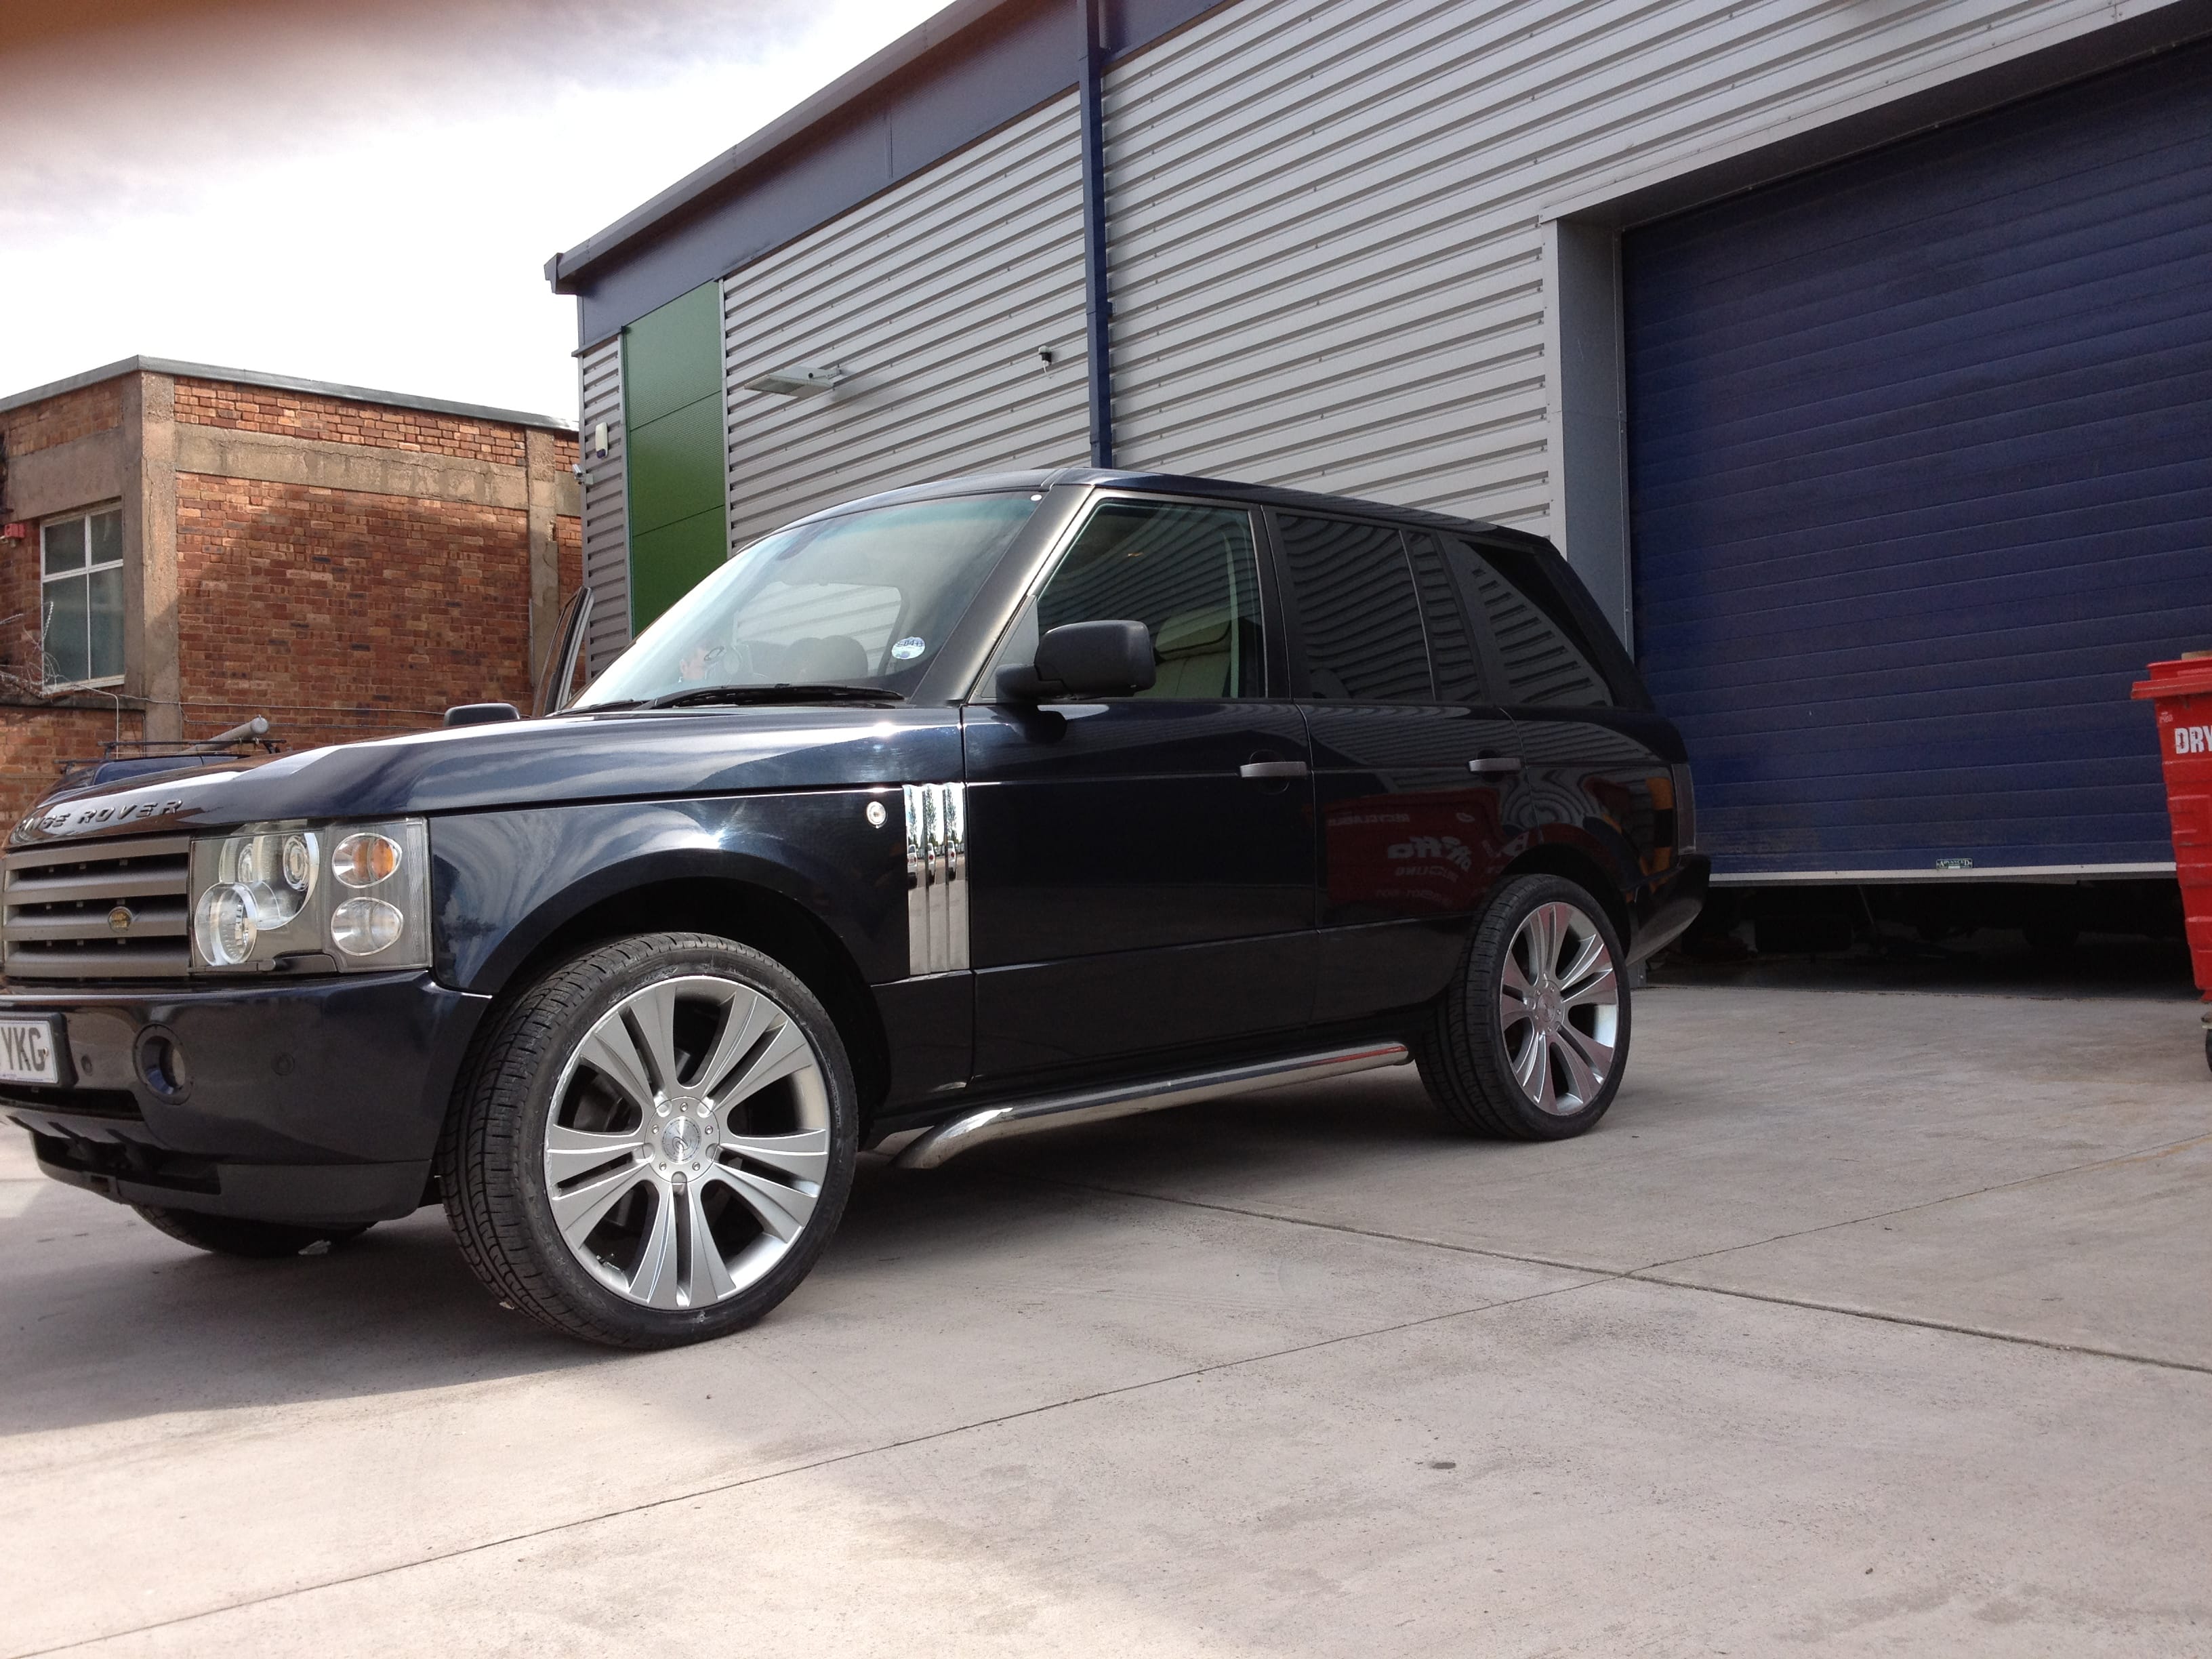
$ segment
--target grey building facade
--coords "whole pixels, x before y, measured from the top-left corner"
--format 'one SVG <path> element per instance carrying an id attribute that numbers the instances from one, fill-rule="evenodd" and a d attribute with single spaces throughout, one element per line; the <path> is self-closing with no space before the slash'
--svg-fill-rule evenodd
<path id="1" fill-rule="evenodd" d="M 969 471 L 1086 462 L 1291 485 L 1440 509 L 1548 534 L 1578 570 L 1692 744 L 1717 879 L 1750 882 L 2155 876 L 2172 869 L 2148 720 L 2127 702 L 2126 681 L 2147 659 L 2212 641 L 2212 6 L 2197 0 L 1771 0 L 1740 6 L 1621 0 L 967 0 L 547 268 L 580 307 L 586 577 L 600 595 L 593 659 L 603 662 L 711 559 L 796 515 L 877 489 Z M 712 353 L 714 396 L 677 385 Z"/>

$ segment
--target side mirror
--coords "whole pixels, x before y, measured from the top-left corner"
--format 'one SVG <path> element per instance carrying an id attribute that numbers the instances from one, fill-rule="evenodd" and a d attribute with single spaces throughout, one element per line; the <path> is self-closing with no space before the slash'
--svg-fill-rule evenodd
<path id="1" fill-rule="evenodd" d="M 1069 623 L 1048 630 L 1040 641 L 1033 665 L 1002 668 L 997 680 L 1000 694 L 1016 701 L 1036 702 L 1054 697 L 1124 696 L 1152 688 L 1157 678 L 1157 659 L 1149 630 L 1140 621 L 1109 620 Z"/>
<path id="2" fill-rule="evenodd" d="M 502 701 L 453 706 L 446 711 L 442 725 L 451 727 L 515 720 L 520 718 L 519 710 L 512 704 Z"/>

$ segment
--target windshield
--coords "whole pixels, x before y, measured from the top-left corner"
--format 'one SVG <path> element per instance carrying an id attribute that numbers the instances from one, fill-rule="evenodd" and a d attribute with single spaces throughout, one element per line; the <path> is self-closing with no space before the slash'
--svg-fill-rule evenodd
<path id="1" fill-rule="evenodd" d="M 653 624 L 572 706 L 578 709 L 666 700 L 711 702 L 717 688 L 857 687 L 903 696 L 911 691 L 985 577 L 1036 509 L 1037 497 L 1027 492 L 937 500 L 855 512 L 779 531 L 741 550 Z"/>

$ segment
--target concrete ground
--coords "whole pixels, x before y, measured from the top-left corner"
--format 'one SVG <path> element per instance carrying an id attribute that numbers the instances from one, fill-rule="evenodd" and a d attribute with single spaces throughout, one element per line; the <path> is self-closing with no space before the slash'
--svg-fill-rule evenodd
<path id="1" fill-rule="evenodd" d="M 469 1279 L 434 1212 L 379 1229 L 348 1249 L 270 1267 L 196 1256 L 94 1197 L 38 1182 L 12 1131 L 0 1181 L 0 1653 L 149 1654 L 1170 1655 L 2212 1654 L 2212 1091 L 2193 1008 L 2172 1002 L 1661 988 L 1641 998 L 1628 1085 L 1596 1133 L 1559 1146 L 1504 1146 L 1443 1134 L 1408 1070 L 1375 1074 L 990 1148 L 933 1174 L 865 1170 L 840 1238 L 808 1285 L 754 1332 L 702 1349 L 627 1357 L 567 1345 L 495 1307 Z"/>

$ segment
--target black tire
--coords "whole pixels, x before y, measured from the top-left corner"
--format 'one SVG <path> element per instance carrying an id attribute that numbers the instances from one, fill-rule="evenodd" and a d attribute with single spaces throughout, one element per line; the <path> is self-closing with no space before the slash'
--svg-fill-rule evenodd
<path id="1" fill-rule="evenodd" d="M 445 1206 L 463 1255 L 483 1283 L 507 1304 L 571 1337 L 619 1347 L 652 1350 L 714 1339 L 751 1324 L 790 1294 L 817 1259 L 842 1215 L 857 1156 L 858 1108 L 849 1062 L 836 1025 L 799 977 L 760 951 L 719 937 L 690 933 L 630 936 L 593 949 L 553 969 L 495 1012 L 464 1077 L 439 1159 Z M 757 1239 L 782 1252 L 757 1279 L 699 1306 L 647 1306 L 614 1287 L 621 1274 L 610 1261 L 587 1268 L 581 1243 L 573 1249 L 556 1224 L 547 1160 L 549 1127 L 576 1133 L 558 1114 L 578 1112 L 577 1090 L 598 1088 L 605 1112 L 637 1111 L 627 1096 L 583 1067 L 578 1051 L 598 1024 L 662 980 L 731 981 L 765 999 L 811 1046 L 808 1109 L 827 1121 L 815 1133 L 824 1149 L 818 1189 L 788 1242 L 773 1241 L 764 1226 Z M 609 1126 L 644 1140 L 635 1170 L 624 1163 L 559 1182 L 562 1202 L 582 1182 L 626 1178 L 646 1196 L 634 1201 L 652 1218 L 637 1227 L 641 1251 L 666 1204 L 672 1230 L 754 1220 L 726 1203 L 718 1216 L 704 1219 L 725 1175 L 721 1147 L 673 1154 L 700 1157 L 709 1173 L 694 1188 L 647 1181 L 653 1128 L 625 1129 L 611 1118 Z M 721 1038 L 708 1034 L 690 1051 L 673 1042 L 677 1075 L 665 1091 L 652 1079 L 653 1094 L 678 1098 L 677 1125 L 687 1110 L 705 1117 L 714 1079 L 683 1079 Z M 683 1253 L 687 1289 L 702 1260 L 696 1242 Z"/>
<path id="2" fill-rule="evenodd" d="M 1518 1140 L 1559 1139 L 1583 1133 L 1601 1118 L 1617 1093 L 1626 1066 L 1630 1036 L 1630 997 L 1620 939 L 1602 904 L 1581 885 L 1561 877 L 1535 874 L 1503 883 L 1486 903 L 1453 980 L 1437 1000 L 1419 1047 L 1419 1068 L 1431 1097 L 1450 1123 L 1474 1133 Z M 1534 1035 L 1527 1020 L 1509 1027 L 1499 1008 L 1509 975 L 1528 975 L 1521 956 L 1522 927 L 1541 908 L 1569 905 L 1587 924 L 1601 946 L 1614 1000 L 1607 1066 L 1599 1085 L 1580 1094 L 1556 1086 L 1560 1078 L 1572 1079 L 1569 1054 L 1586 1063 L 1600 1048 L 1595 1027 L 1605 1019 L 1602 1008 L 1586 1002 L 1563 1006 L 1565 1029 L 1534 1057 L 1526 1046 Z M 1537 1102 L 1516 1075 L 1516 1057 L 1533 1060 L 1552 1081 L 1552 1109 Z M 1595 986 L 1594 969 L 1576 984 Z"/>
<path id="3" fill-rule="evenodd" d="M 137 1214 L 158 1231 L 179 1242 L 210 1253 L 252 1259 L 279 1259 L 293 1257 L 316 1243 L 341 1244 L 366 1232 L 368 1224 L 339 1226 L 319 1226 L 270 1222 L 148 1206 L 133 1206 Z"/>

